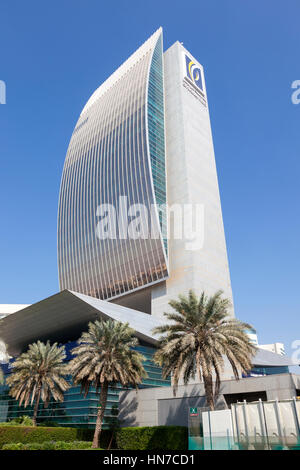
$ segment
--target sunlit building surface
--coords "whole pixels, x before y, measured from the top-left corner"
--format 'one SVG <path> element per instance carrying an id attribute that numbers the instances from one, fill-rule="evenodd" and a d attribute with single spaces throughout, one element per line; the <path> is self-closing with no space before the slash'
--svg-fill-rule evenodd
<path id="1" fill-rule="evenodd" d="M 139 388 L 159 387 L 170 386 L 170 379 L 163 379 L 161 369 L 153 362 L 152 358 L 156 348 L 156 343 L 151 333 L 154 327 L 158 325 L 158 320 L 147 314 L 124 307 L 95 298 L 65 290 L 50 297 L 7 316 L 3 321 L 0 328 L 0 337 L 7 346 L 7 354 L 12 358 L 8 363 L 7 358 L 1 366 L 6 376 L 11 373 L 14 359 L 21 353 L 27 350 L 28 345 L 38 340 L 54 342 L 65 346 L 67 362 L 71 357 L 71 352 L 82 332 L 87 330 L 88 321 L 93 321 L 100 318 L 104 320 L 108 318 L 125 323 L 129 323 L 136 333 L 139 343 L 137 347 L 144 357 L 144 367 L 148 376 L 144 378 Z M 57 423 L 63 426 L 91 427 L 95 424 L 99 395 L 92 387 L 86 398 L 82 393 L 79 386 L 73 386 L 64 393 L 64 403 L 59 403 L 52 400 L 47 408 L 40 404 L 38 422 L 45 422 Z M 0 422 L 26 415 L 32 416 L 33 407 L 19 407 L 18 402 L 9 396 L 8 388 L 5 384 L 0 387 Z M 108 403 L 105 413 L 105 427 L 109 426 L 118 413 L 118 399 L 120 391 L 125 390 L 117 383 L 115 387 L 110 387 L 108 395 Z"/>
<path id="2" fill-rule="evenodd" d="M 29 306 L 2 306 L 0 328 L 0 349 L 5 375 L 10 373 L 13 360 L 37 340 L 65 345 L 68 356 L 76 341 L 86 329 L 89 321 L 110 319 L 129 324 L 139 341 L 138 349 L 146 356 L 144 364 L 148 375 L 135 396 L 118 386 L 110 388 L 104 426 L 109 426 L 119 406 L 126 425 L 181 424 L 188 407 L 204 401 L 203 383 L 188 384 L 188 397 L 183 389 L 180 398 L 173 399 L 170 379 L 162 379 L 161 369 L 151 360 L 159 341 L 152 330 L 166 321 L 160 316 L 169 309 L 168 302 L 192 288 L 198 296 L 203 290 L 210 296 L 222 288 L 225 297 L 232 301 L 230 277 L 203 67 L 178 41 L 164 53 L 161 27 L 118 69 L 96 90 L 83 109 L 73 132 L 65 161 L 61 183 L 58 214 L 58 260 L 60 292 Z M 223 397 L 224 407 L 238 399 L 265 399 L 268 386 L 272 395 L 283 398 L 300 389 L 297 384 L 278 391 L 277 376 L 284 375 L 287 382 L 290 359 L 258 348 L 249 377 L 233 383 L 231 369 L 223 372 L 223 379 L 229 395 Z M 50 421 L 67 426 L 94 427 L 99 396 L 92 388 L 86 399 L 80 392 L 80 387 L 70 386 L 63 403 L 51 402 L 48 408 L 39 407 L 38 421 Z M 6 421 L 25 414 L 32 415 L 32 408 L 22 408 L 10 397 L 5 383 L 0 389 L 0 421 Z M 253 397 L 248 394 L 247 388 L 251 380 L 258 384 Z M 186 217 L 192 213 L 196 217 L 187 231 Z M 257 344 L 256 331 L 248 331 L 252 341 Z M 167 422 L 174 416 L 174 423 Z"/>
<path id="3" fill-rule="evenodd" d="M 166 213 L 154 211 L 152 221 L 157 237 L 152 239 L 146 232 L 143 238 L 135 239 L 127 237 L 126 226 L 122 229 L 118 218 L 113 238 L 99 239 L 97 224 L 101 216 L 98 208 L 102 205 L 110 205 L 109 224 L 114 224 L 111 218 L 119 213 L 121 203 L 127 210 L 140 203 L 150 212 L 153 204 L 166 204 L 166 185 L 162 38 L 159 30 L 105 82 L 94 93 L 82 111 L 72 136 L 65 161 L 60 192 L 58 222 L 58 259 L 60 287 L 70 289 L 103 299 L 110 299 L 161 281 L 168 276 L 167 264 Z"/>
<path id="4" fill-rule="evenodd" d="M 61 183 L 58 216 L 58 261 L 60 289 L 69 289 L 102 299 L 109 300 L 158 316 L 167 309 L 169 300 L 193 288 L 198 295 L 204 289 L 209 296 L 220 288 L 232 302 L 232 295 L 212 137 L 203 68 L 178 41 L 164 53 L 161 27 L 94 92 L 83 109 L 73 132 L 65 161 Z M 189 231 L 187 219 L 192 221 Z"/>
<path id="5" fill-rule="evenodd" d="M 190 395 L 184 395 L 186 402 L 172 396 L 171 379 L 163 379 L 161 369 L 152 360 L 157 344 L 157 336 L 153 334 L 153 329 L 161 325 L 163 321 L 158 317 L 82 294 L 65 290 L 7 316 L 2 320 L 0 328 L 0 338 L 7 347 L 7 354 L 13 359 L 2 364 L 5 374 L 11 373 L 11 366 L 15 357 L 27 350 L 28 346 L 37 340 L 55 342 L 65 346 L 68 360 L 72 349 L 83 331 L 86 331 L 88 322 L 100 318 L 104 320 L 108 318 L 125 323 L 129 323 L 139 341 L 138 349 L 145 357 L 144 365 L 148 376 L 140 384 L 138 393 L 135 391 L 127 396 L 120 385 L 109 388 L 108 405 L 105 414 L 105 426 L 109 427 L 120 408 L 122 411 L 121 417 L 125 425 L 133 425 L 138 418 L 138 425 L 153 425 L 158 423 L 158 418 L 175 416 L 171 409 L 175 405 L 177 422 L 172 423 L 159 421 L 159 424 L 180 424 L 180 419 L 184 421 L 186 413 L 182 411 L 187 402 L 195 406 L 201 385 L 196 381 L 188 386 Z M 237 382 L 232 380 L 232 372 L 223 378 L 228 394 L 225 398 L 229 400 L 257 398 L 265 399 L 264 384 L 268 384 L 269 397 L 289 398 L 294 393 L 292 388 L 278 389 L 278 378 L 282 376 L 288 381 L 288 366 L 292 364 L 291 359 L 259 348 L 253 360 L 253 368 L 248 377 Z M 48 408 L 44 408 L 41 402 L 38 415 L 38 422 L 58 423 L 63 426 L 93 427 L 95 423 L 97 404 L 100 395 L 92 388 L 86 399 L 80 391 L 80 386 L 72 386 L 65 394 L 64 403 L 51 401 Z M 33 411 L 31 407 L 19 407 L 18 403 L 9 396 L 8 387 L 4 384 L 0 389 L 0 422 L 26 415 L 32 416 Z M 259 381 L 255 394 L 252 385 L 254 379 Z M 159 409 L 156 405 L 155 397 L 161 397 Z M 201 391 L 201 403 L 205 399 Z M 147 403 L 151 406 L 147 412 Z"/>

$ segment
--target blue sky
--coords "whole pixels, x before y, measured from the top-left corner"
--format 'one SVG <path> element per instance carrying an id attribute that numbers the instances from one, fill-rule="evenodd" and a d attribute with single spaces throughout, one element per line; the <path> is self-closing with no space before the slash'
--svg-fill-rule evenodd
<path id="1" fill-rule="evenodd" d="M 94 90 L 160 25 L 164 27 L 164 49 L 179 39 L 203 65 L 205 71 L 233 290 L 237 318 L 251 322 L 257 328 L 261 342 L 284 341 L 288 350 L 292 341 L 300 338 L 299 303 L 299 190 L 300 106 L 291 103 L 291 83 L 300 78 L 299 45 L 299 28 L 300 6 L 297 0 L 278 1 L 200 0 L 184 2 L 176 0 L 134 0 L 109 2 L 90 0 L 55 0 L 51 2 L 3 0 L 1 4 L 0 53 L 0 78 L 7 84 L 7 105 L 0 105 L 0 154 L 1 158 L 0 189 L 1 194 L 0 303 L 33 303 L 58 291 L 56 252 L 56 221 L 60 177 L 70 136 L 81 109 Z"/>

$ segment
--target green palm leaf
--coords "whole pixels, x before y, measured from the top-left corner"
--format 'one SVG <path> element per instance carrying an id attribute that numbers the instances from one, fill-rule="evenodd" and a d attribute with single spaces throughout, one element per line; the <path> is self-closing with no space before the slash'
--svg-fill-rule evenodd
<path id="1" fill-rule="evenodd" d="M 159 348 L 154 357 L 155 362 L 162 367 L 163 377 L 172 376 L 174 393 L 175 395 L 180 378 L 186 384 L 197 376 L 204 384 L 207 402 L 211 409 L 214 409 L 215 401 L 218 396 L 225 358 L 227 358 L 237 380 L 243 373 L 247 373 L 252 367 L 251 361 L 256 349 L 250 341 L 244 330 L 253 328 L 249 325 L 229 316 L 228 311 L 230 304 L 229 300 L 222 298 L 222 291 L 218 291 L 212 296 L 208 298 L 203 291 L 199 299 L 191 289 L 187 296 L 180 295 L 178 300 L 172 300 L 168 303 L 174 310 L 170 313 L 163 313 L 169 322 L 154 329 L 152 333 L 161 335 L 159 339 Z"/>
<path id="2" fill-rule="evenodd" d="M 66 357 L 64 347 L 58 347 L 56 342 L 52 345 L 48 342 L 45 344 L 39 341 L 30 345 L 27 351 L 19 356 L 12 365 L 12 372 L 6 381 L 10 388 L 9 392 L 11 396 L 18 400 L 20 405 L 27 407 L 30 402 L 31 406 L 35 402 L 33 420 L 35 426 L 36 424 L 37 414 L 40 400 L 44 401 L 44 406 L 47 407 L 51 397 L 60 402 L 64 401 L 64 392 L 69 388 L 69 384 L 65 378 L 67 371 L 67 366 L 64 362 Z"/>
<path id="3" fill-rule="evenodd" d="M 95 387 L 97 392 L 100 390 L 99 404 L 93 444 L 94 449 L 99 447 L 99 437 L 101 432 L 107 398 L 108 387 L 113 386 L 119 383 L 124 387 L 130 386 L 137 386 L 147 374 L 144 369 L 143 364 L 144 357 L 138 352 L 132 349 L 138 345 L 138 339 L 134 335 L 135 331 L 129 327 L 128 323 L 115 322 L 111 320 L 105 321 L 98 320 L 93 323 L 89 323 L 87 332 L 84 332 L 78 342 L 78 346 L 73 349 L 72 353 L 75 357 L 69 362 L 69 370 L 72 375 L 74 384 L 80 384 L 82 392 L 87 395 L 91 386 Z"/>

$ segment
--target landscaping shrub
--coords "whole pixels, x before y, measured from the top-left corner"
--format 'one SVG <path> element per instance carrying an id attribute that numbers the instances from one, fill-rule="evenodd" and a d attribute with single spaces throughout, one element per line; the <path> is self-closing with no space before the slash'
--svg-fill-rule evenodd
<path id="1" fill-rule="evenodd" d="M 77 440 L 80 441 L 93 441 L 94 433 L 94 429 L 81 428 L 77 428 Z M 108 429 L 102 429 L 100 437 L 100 447 L 106 450 L 110 442 L 112 434 L 112 430 Z M 116 448 L 116 443 L 114 437 L 112 444 L 112 448 Z"/>
<path id="2" fill-rule="evenodd" d="M 22 448 L 24 444 L 20 443 L 11 443 L 7 444 L 4 444 L 2 448 L 3 451 L 3 449 L 8 450 L 22 450 Z"/>
<path id="3" fill-rule="evenodd" d="M 91 441 L 93 440 L 94 432 L 94 428 L 91 429 L 87 428 L 77 428 L 77 440 L 80 441 Z"/>
<path id="4" fill-rule="evenodd" d="M 91 448 L 92 444 L 92 442 L 82 441 L 76 441 L 72 442 L 56 442 L 55 445 L 55 450 L 74 450 L 87 449 Z"/>
<path id="5" fill-rule="evenodd" d="M 45 427 L 60 427 L 62 426 L 58 423 L 54 421 L 41 421 L 43 422 L 38 421 L 38 426 Z"/>
<path id="6" fill-rule="evenodd" d="M 78 440 L 82 440 L 78 438 L 78 429 L 74 428 L 53 427 L 53 428 L 40 427 L 36 427 L 16 426 L 0 426 L 0 450 L 4 444 L 17 443 L 38 443 L 48 441 L 63 441 L 68 442 Z"/>
<path id="7" fill-rule="evenodd" d="M 24 415 L 24 416 L 16 418 L 13 419 L 7 422 L 0 422 L 0 426 L 33 426 L 33 419 L 26 415 Z"/>
<path id="8" fill-rule="evenodd" d="M 117 431 L 116 441 L 118 449 L 127 450 L 186 450 L 188 442 L 188 432 L 186 427 L 180 426 L 155 426 L 151 427 L 136 427 L 122 428 Z"/>
<path id="9" fill-rule="evenodd" d="M 94 430 L 95 429 L 58 427 L 46 427 L 40 426 L 36 427 L 30 426 L 30 427 L 18 425 L 14 426 L 7 423 L 0 423 L 0 450 L 5 444 L 16 443 L 21 443 L 25 444 L 30 443 L 37 443 L 53 441 L 70 442 L 77 441 L 86 441 L 90 442 L 93 440 Z M 111 430 L 102 430 L 100 438 L 100 447 L 105 449 L 107 448 L 111 438 L 112 432 Z M 115 438 L 112 444 L 112 448 L 116 448 Z"/>
<path id="10" fill-rule="evenodd" d="M 46 428 L 47 427 L 6 426 L 0 426 L 0 449 L 11 450 L 58 450 L 87 449 L 91 448 L 91 443 L 93 435 L 93 429 L 64 428 L 60 427 Z M 154 426 L 152 427 L 138 427 L 122 428 L 116 431 L 116 439 L 117 445 L 113 443 L 112 448 L 118 448 L 122 450 L 186 450 L 187 446 L 188 436 L 186 427 L 178 426 Z M 111 430 L 104 430 L 101 432 L 100 447 L 106 449 L 111 437 Z"/>
<path id="11" fill-rule="evenodd" d="M 15 443 L 5 444 L 2 448 L 2 450 L 77 450 L 90 449 L 92 444 L 91 442 L 81 441 L 67 442 L 59 441 L 53 442 L 55 441 L 44 441 L 46 442 L 34 443 L 26 443 L 28 444 L 20 443 Z"/>

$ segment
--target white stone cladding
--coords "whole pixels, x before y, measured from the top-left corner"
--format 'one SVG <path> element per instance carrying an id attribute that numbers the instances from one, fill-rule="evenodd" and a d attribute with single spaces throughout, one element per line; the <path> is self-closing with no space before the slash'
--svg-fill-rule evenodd
<path id="1" fill-rule="evenodd" d="M 219 191 L 213 144 L 203 73 L 203 92 L 204 99 L 200 100 L 193 92 L 193 87 L 185 88 L 184 83 L 185 70 L 184 65 L 184 54 L 188 55 L 203 71 L 202 67 L 180 43 L 176 42 L 164 54 L 165 112 L 166 134 L 167 188 L 167 198 L 169 207 L 175 204 L 202 204 L 204 208 L 204 240 L 203 247 L 194 251 L 187 251 L 186 246 L 187 239 L 176 240 L 171 236 L 169 240 L 169 270 L 170 276 L 163 286 L 152 287 L 152 314 L 158 316 L 171 309 L 168 305 L 170 299 L 177 298 L 179 293 L 186 294 L 191 288 L 199 295 L 203 290 L 210 296 L 220 289 L 224 290 L 224 296 L 233 302 Z M 169 219 L 169 230 L 172 225 Z M 234 316 L 233 306 L 231 312 Z"/>

